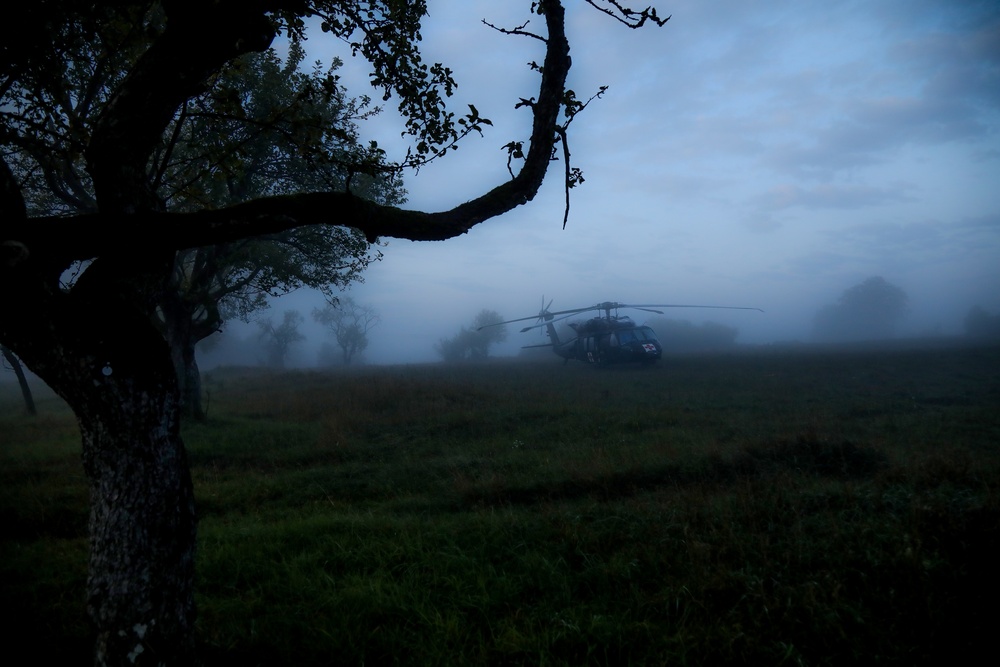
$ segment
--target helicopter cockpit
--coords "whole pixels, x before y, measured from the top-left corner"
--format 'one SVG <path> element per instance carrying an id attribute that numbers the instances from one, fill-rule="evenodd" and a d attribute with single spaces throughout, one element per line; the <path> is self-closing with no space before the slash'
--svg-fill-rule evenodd
<path id="1" fill-rule="evenodd" d="M 647 326 L 641 326 L 633 329 L 624 329 L 612 333 L 609 343 L 613 346 L 619 345 L 624 346 L 637 342 L 640 343 L 649 342 L 658 340 L 653 330 Z"/>

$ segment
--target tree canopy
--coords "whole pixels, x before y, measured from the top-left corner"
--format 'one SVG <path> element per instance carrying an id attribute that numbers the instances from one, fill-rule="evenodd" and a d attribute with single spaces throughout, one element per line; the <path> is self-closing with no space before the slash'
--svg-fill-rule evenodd
<path id="1" fill-rule="evenodd" d="M 297 343 L 305 340 L 305 336 L 299 329 L 305 318 L 296 310 L 286 310 L 283 314 L 281 322 L 276 324 L 272 317 L 263 318 L 258 322 L 259 332 L 259 339 L 262 344 L 267 355 L 266 361 L 267 365 L 276 368 L 284 368 L 287 358 L 292 346 Z"/>
<path id="2" fill-rule="evenodd" d="M 189 2 L 137 0 L 102 3 L 38 0 L 4 8 L 10 29 L 30 28 L 32 39 L 0 42 L 0 279 L 8 288 L 0 315 L 0 341 L 64 399 L 76 414 L 82 437 L 82 462 L 90 487 L 90 556 L 86 609 L 95 632 L 96 664 L 193 664 L 195 516 L 193 484 L 180 431 L 181 390 L 170 348 L 156 316 L 171 283 L 178 252 L 314 227 L 307 235 L 342 226 L 370 244 L 382 237 L 444 241 L 534 199 L 554 158 L 561 158 L 566 189 L 582 181 L 568 161 L 569 125 L 585 106 L 566 85 L 570 61 L 564 6 L 560 0 L 530 2 L 531 24 L 495 29 L 513 37 L 538 40 L 546 46 L 542 63 L 530 63 L 540 82 L 516 104 L 532 117 L 530 134 L 507 143 L 511 177 L 485 192 L 465 194 L 465 202 L 446 211 L 420 212 L 362 196 L 362 175 L 383 175 L 384 155 L 375 143 L 336 157 L 347 180 L 340 190 L 317 184 L 305 191 L 266 189 L 219 204 L 190 196 L 183 207 L 164 195 L 164 151 L 180 145 L 171 138 L 204 124 L 209 137 L 222 137 L 230 117 L 191 114 L 206 99 L 233 113 L 226 74 L 249 54 L 265 52 L 279 34 L 296 44 L 313 25 L 370 65 L 370 80 L 384 101 L 396 103 L 412 150 L 389 170 L 416 167 L 451 151 L 457 141 L 489 124 L 473 107 L 460 115 L 446 106 L 456 84 L 448 66 L 422 61 L 420 24 L 428 9 L 424 0 L 298 0 Z M 629 27 L 666 23 L 653 10 L 633 11 L 613 0 L 584 0 Z M 195 168 L 188 192 L 207 194 L 245 172 L 227 163 L 208 173 Z M 172 155 L 195 162 L 193 146 Z M 306 132 L 307 146 L 324 139 Z"/>
<path id="3" fill-rule="evenodd" d="M 813 338 L 823 341 L 854 341 L 890 338 L 895 334 L 895 328 L 908 312 L 908 296 L 905 291 L 879 276 L 874 276 L 844 291 L 837 303 L 825 307 L 818 311 L 814 320 Z"/>
<path id="4" fill-rule="evenodd" d="M 337 80 L 338 58 L 324 71 L 317 63 L 310 72 L 300 71 L 306 54 L 298 41 L 291 42 L 282 61 L 273 49 L 239 56 L 220 70 L 213 87 L 187 101 L 171 121 L 153 153 L 145 177 L 162 210 L 180 212 L 219 208 L 271 195 L 311 191 L 348 191 L 385 205 L 397 205 L 406 200 L 398 169 L 388 169 L 382 153 L 360 146 L 356 121 L 374 114 L 369 98 L 349 99 Z M 307 285 L 330 294 L 360 279 L 368 264 L 382 256 L 357 229 L 328 225 L 292 229 L 274 234 L 177 251 L 168 285 L 159 298 L 157 315 L 171 351 L 189 415 L 201 416 L 200 378 L 195 357 L 195 343 L 218 330 L 230 316 L 248 320 L 252 313 L 267 306 L 268 299 Z M 28 209 L 41 215 L 94 212 L 97 202 L 82 150 L 74 149 L 69 133 L 56 131 L 28 136 L 11 155 L 18 169 Z M 105 75 L 88 79 L 75 76 L 65 83 L 67 95 L 32 94 L 38 112 L 57 119 L 75 113 L 76 133 L 89 133 L 98 121 L 100 107 L 82 102 L 90 95 L 104 97 L 138 57 L 139 49 L 120 47 L 148 40 L 144 32 L 120 36 L 117 49 L 96 49 L 79 57 L 95 59 L 93 67 Z"/>
<path id="5" fill-rule="evenodd" d="M 314 309 L 312 314 L 315 321 L 325 326 L 334 339 L 341 352 L 342 365 L 348 365 L 357 360 L 368 347 L 368 332 L 380 323 L 380 316 L 373 307 L 357 303 L 352 297 L 348 296 L 330 303 L 322 309 Z"/>
<path id="6" fill-rule="evenodd" d="M 462 327 L 457 334 L 450 338 L 440 340 L 435 346 L 435 350 L 446 362 L 469 361 L 480 361 L 489 358 L 489 349 L 496 343 L 503 342 L 507 336 L 506 326 L 502 324 L 504 318 L 496 311 L 488 309 L 483 309 L 476 315 L 470 328 Z"/>

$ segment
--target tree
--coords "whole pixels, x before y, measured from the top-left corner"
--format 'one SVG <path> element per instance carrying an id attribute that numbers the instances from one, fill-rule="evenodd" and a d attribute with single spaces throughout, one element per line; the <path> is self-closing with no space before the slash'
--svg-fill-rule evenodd
<path id="1" fill-rule="evenodd" d="M 435 345 L 435 349 L 444 361 L 448 362 L 484 360 L 488 358 L 490 347 L 494 344 L 506 340 L 507 333 L 505 325 L 496 325 L 503 321 L 503 317 L 494 310 L 483 309 L 475 317 L 471 328 L 462 327 L 456 335 L 449 339 L 442 339 Z"/>
<path id="2" fill-rule="evenodd" d="M 435 350 L 441 357 L 443 361 L 450 363 L 469 360 L 472 347 L 471 338 L 475 335 L 475 331 L 470 331 L 463 325 L 459 332 L 454 336 L 450 338 L 440 339 L 435 345 Z"/>
<path id="3" fill-rule="evenodd" d="M 504 319 L 496 310 L 482 309 L 473 320 L 472 328 L 474 333 L 471 355 L 472 359 L 484 359 L 488 357 L 490 346 L 505 341 L 507 337 L 507 330 L 505 325 L 500 324 Z"/>
<path id="4" fill-rule="evenodd" d="M 978 305 L 972 307 L 965 317 L 963 322 L 965 335 L 969 338 L 983 340 L 996 339 L 1000 339 L 1000 314 L 992 315 L 987 311 Z"/>
<path id="5" fill-rule="evenodd" d="M 813 337 L 818 341 L 854 341 L 890 338 L 894 335 L 896 326 L 908 311 L 908 295 L 900 288 L 889 283 L 883 277 L 872 277 L 844 291 L 837 303 L 821 308 L 815 315 Z"/>
<path id="6" fill-rule="evenodd" d="M 218 208 L 268 195 L 350 187 L 355 194 L 392 206 L 403 202 L 405 193 L 397 172 L 375 171 L 385 160 L 359 145 L 355 120 L 371 115 L 367 98 L 352 101 L 337 82 L 338 58 L 325 73 L 317 67 L 307 74 L 298 70 L 306 55 L 300 44 L 292 43 L 283 64 L 273 50 L 243 55 L 222 71 L 212 89 L 189 100 L 170 124 L 154 154 L 147 176 L 163 208 L 178 211 Z M 226 318 L 235 317 L 248 321 L 254 312 L 266 306 L 269 298 L 306 286 L 331 293 L 359 279 L 370 262 L 381 257 L 358 230 L 331 226 L 300 229 L 177 252 L 168 287 L 161 295 L 157 313 L 179 379 L 186 415 L 202 418 L 200 375 L 195 356 L 196 343 L 221 328 Z M 29 208 L 40 213 L 94 212 L 96 202 L 81 152 L 43 133 L 35 136 L 23 150 L 19 164 L 25 172 L 25 194 Z M 115 70 L 134 64 L 125 57 L 101 59 L 106 75 L 95 80 L 74 80 L 72 93 L 54 109 L 74 113 L 82 132 L 97 123 L 98 108 L 71 101 L 85 98 L 87 88 L 103 91 Z M 32 166 L 44 179 L 31 178 Z M 370 172 L 354 174 L 355 168 Z"/>
<path id="7" fill-rule="evenodd" d="M 383 236 L 425 241 L 451 238 L 535 198 L 553 157 L 562 158 L 566 188 L 580 183 L 579 172 L 568 163 L 568 127 L 585 106 L 565 85 L 570 62 L 562 1 L 540 0 L 530 6 L 545 28 L 533 33 L 524 25 L 498 31 L 541 41 L 546 51 L 542 63 L 531 63 L 541 80 L 537 91 L 517 105 L 532 115 L 530 136 L 507 144 L 511 178 L 447 211 L 409 211 L 363 198 L 351 189 L 266 193 L 226 206 L 194 205 L 183 212 L 166 207 L 156 187 L 157 154 L 189 103 L 218 86 L 223 72 L 248 53 L 265 51 L 279 33 L 297 42 L 315 24 L 371 64 L 371 82 L 387 100 L 395 98 L 413 148 L 396 167 L 418 167 L 451 151 L 461 138 L 489 124 L 474 108 L 459 116 L 445 104 L 456 84 L 447 66 L 422 62 L 419 43 L 426 2 L 294 0 L 263 3 L 226 0 L 205 3 L 128 1 L 101 3 L 38 0 L 5 8 L 8 26 L 31 26 L 33 40 L 0 43 L 0 280 L 10 286 L 0 321 L 0 340 L 72 407 L 81 429 L 83 466 L 90 486 L 90 555 L 86 607 L 96 634 L 96 664 L 188 664 L 193 661 L 195 520 L 192 482 L 180 430 L 181 396 L 170 348 L 155 318 L 179 251 L 283 233 L 301 227 L 339 225 L 356 229 L 370 244 Z M 63 182 L 49 182 L 37 137 L 44 137 L 80 164 L 92 201 L 72 211 L 41 213 L 27 202 L 32 186 L 42 188 L 55 201 Z M 587 0 L 630 27 L 666 22 L 649 9 L 634 13 L 613 0 Z M 370 158 L 347 165 L 350 175 L 372 168 Z M 70 283 L 61 279 L 75 266 L 79 276 Z M 366 153 L 382 158 L 379 146 L 369 143 Z M 81 126 L 83 114 L 94 122 Z"/>
<path id="8" fill-rule="evenodd" d="M 385 169 L 384 157 L 359 145 L 355 120 L 371 115 L 368 98 L 350 101 L 337 81 L 338 58 L 325 73 L 317 67 L 307 74 L 298 70 L 306 55 L 300 45 L 293 42 L 283 65 L 272 49 L 262 54 L 248 54 L 224 72 L 217 87 L 189 103 L 169 133 L 177 140 L 163 169 L 168 199 L 188 208 L 191 203 L 224 206 L 268 195 L 306 191 L 345 190 L 386 205 L 400 205 L 406 198 L 398 174 Z M 178 253 L 171 285 L 160 311 L 189 414 L 201 416 L 200 379 L 194 355 L 197 342 L 220 328 L 227 317 L 249 320 L 253 312 L 267 306 L 267 299 L 308 285 L 329 295 L 361 279 L 363 270 L 380 256 L 357 229 L 327 226 L 306 228 Z M 220 133 L 220 119 L 225 119 L 225 129 Z"/>
<path id="9" fill-rule="evenodd" d="M 305 336 L 299 331 L 299 327 L 304 321 L 303 317 L 297 310 L 286 310 L 280 324 L 275 324 L 272 318 L 267 317 L 258 322 L 260 332 L 258 337 L 264 347 L 267 357 L 267 365 L 274 368 L 284 368 L 288 354 L 293 344 L 305 340 Z"/>
<path id="10" fill-rule="evenodd" d="M 360 305 L 349 296 L 330 303 L 322 309 L 314 309 L 313 316 L 315 321 L 325 326 L 334 337 L 342 355 L 342 363 L 347 366 L 368 347 L 368 332 L 380 322 L 380 318 L 376 310 L 370 306 Z"/>

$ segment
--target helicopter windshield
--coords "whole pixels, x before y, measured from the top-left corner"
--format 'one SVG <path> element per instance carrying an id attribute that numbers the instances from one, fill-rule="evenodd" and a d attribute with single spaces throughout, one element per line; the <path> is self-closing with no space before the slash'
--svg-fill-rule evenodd
<path id="1" fill-rule="evenodd" d="M 623 330 L 616 332 L 618 344 L 625 345 L 637 341 L 641 342 L 646 341 L 653 341 L 657 340 L 655 334 L 651 328 L 644 326 L 633 329 Z"/>
<path id="2" fill-rule="evenodd" d="M 653 341 L 658 340 L 653 330 L 645 325 L 634 330 L 637 339 L 642 340 L 649 341 Z"/>

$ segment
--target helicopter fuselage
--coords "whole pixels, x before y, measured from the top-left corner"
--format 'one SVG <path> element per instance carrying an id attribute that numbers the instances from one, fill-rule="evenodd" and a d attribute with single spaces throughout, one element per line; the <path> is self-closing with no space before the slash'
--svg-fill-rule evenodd
<path id="1" fill-rule="evenodd" d="M 653 364 L 662 357 L 662 347 L 654 331 L 649 326 L 636 326 L 629 317 L 609 318 L 595 318 L 579 323 L 570 323 L 570 327 L 577 333 L 576 338 L 563 342 L 553 342 L 554 351 L 561 357 L 599 365 L 623 363 L 634 363 Z"/>
<path id="2" fill-rule="evenodd" d="M 544 328 L 550 340 L 548 344 L 523 346 L 527 348 L 540 347 L 551 347 L 555 353 L 566 360 L 574 359 L 596 365 L 636 362 L 648 365 L 662 358 L 662 347 L 654 331 L 648 326 L 635 324 L 630 317 L 616 314 L 619 309 L 634 309 L 664 315 L 660 308 L 702 308 L 736 310 L 762 310 L 758 308 L 748 307 L 685 304 L 624 304 L 608 301 L 586 307 L 552 312 L 542 298 L 543 307 L 537 315 L 494 323 L 484 326 L 497 326 L 515 322 L 523 322 L 537 318 L 536 323 L 522 328 L 522 333 L 539 328 Z M 568 323 L 577 336 L 561 341 L 555 326 L 556 323 L 586 312 L 603 311 L 604 315 L 579 322 Z"/>

